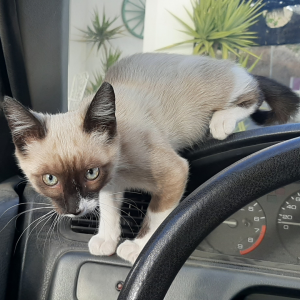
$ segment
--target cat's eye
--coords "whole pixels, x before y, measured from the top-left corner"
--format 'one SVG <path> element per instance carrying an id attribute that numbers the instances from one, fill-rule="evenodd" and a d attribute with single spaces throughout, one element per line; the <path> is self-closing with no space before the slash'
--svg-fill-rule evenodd
<path id="1" fill-rule="evenodd" d="M 53 186 L 57 184 L 58 182 L 58 181 L 57 177 L 51 174 L 46 174 L 42 176 L 43 181 L 45 184 L 49 186 Z"/>
<path id="2" fill-rule="evenodd" d="M 85 175 L 86 179 L 89 180 L 94 180 L 98 177 L 99 173 L 99 168 L 97 167 L 95 168 L 88 169 Z"/>

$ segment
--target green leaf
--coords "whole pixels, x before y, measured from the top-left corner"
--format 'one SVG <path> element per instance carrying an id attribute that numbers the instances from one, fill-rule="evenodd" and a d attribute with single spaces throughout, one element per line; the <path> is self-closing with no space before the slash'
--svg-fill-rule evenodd
<path id="1" fill-rule="evenodd" d="M 259 58 L 259 56 L 258 56 L 247 49 L 247 48 L 237 46 L 235 47 L 244 52 L 245 52 L 250 55 L 254 57 Z"/>
<path id="2" fill-rule="evenodd" d="M 177 31 L 182 32 L 192 36 L 196 38 L 200 38 L 199 34 L 195 34 L 188 31 L 180 30 Z"/>
<path id="3" fill-rule="evenodd" d="M 94 13 L 91 26 L 87 26 L 86 29 L 79 29 L 79 31 L 83 33 L 82 39 L 80 41 L 82 42 L 91 43 L 93 48 L 95 45 L 99 52 L 105 45 L 110 43 L 110 40 L 114 39 L 123 35 L 123 26 L 118 26 L 111 29 L 111 27 L 117 19 L 117 17 L 112 19 L 106 18 L 105 11 L 104 9 L 102 15 L 102 20 L 100 21 L 98 10 L 94 9 Z"/>
<path id="4" fill-rule="evenodd" d="M 189 30 L 188 31 L 194 34 L 199 34 L 187 24 L 179 18 L 172 13 L 170 12 L 171 15 L 185 27 Z"/>
<path id="5" fill-rule="evenodd" d="M 226 31 L 222 32 L 213 32 L 208 36 L 210 40 L 211 39 L 218 39 L 226 37 L 232 34 L 232 33 L 233 32 L 229 31 L 224 32 Z"/>
<path id="6" fill-rule="evenodd" d="M 200 49 L 203 47 L 203 43 L 199 42 L 201 43 L 199 43 L 194 47 L 193 54 L 199 54 Z"/>
<path id="7" fill-rule="evenodd" d="M 230 47 L 228 43 L 221 42 L 222 46 L 228 50 L 233 53 L 237 56 L 239 57 L 240 55 L 231 47 Z"/>
<path id="8" fill-rule="evenodd" d="M 223 49 L 222 54 L 222 58 L 224 59 L 228 59 L 228 49 L 222 45 Z"/>
<path id="9" fill-rule="evenodd" d="M 186 7 L 184 7 L 185 10 L 191 19 L 193 19 L 193 18 L 192 14 L 188 11 Z"/>
<path id="10" fill-rule="evenodd" d="M 200 55 L 201 55 L 205 53 L 205 47 L 201 47 L 203 48 L 199 51 L 197 52 L 199 53 L 195 53 L 193 54 Z"/>
<path id="11" fill-rule="evenodd" d="M 241 56 L 240 55 L 239 63 L 242 67 L 246 68 L 247 66 L 247 65 L 249 58 L 250 55 L 248 55 L 244 58 Z"/>
<path id="12" fill-rule="evenodd" d="M 262 56 L 262 54 L 260 57 L 256 59 L 256 61 L 252 64 L 250 68 L 248 68 L 248 72 L 252 72 L 253 70 L 256 66 L 260 60 Z"/>
<path id="13" fill-rule="evenodd" d="M 169 49 L 174 47 L 177 46 L 190 43 L 195 43 L 198 41 L 194 39 L 190 40 L 187 40 L 183 42 L 177 43 L 161 48 L 156 50 L 156 51 L 160 51 Z"/>
<path id="14" fill-rule="evenodd" d="M 255 2 L 242 0 L 192 0 L 192 12 L 184 8 L 188 16 L 194 22 L 194 29 L 185 22 L 173 14 L 172 15 L 184 28 L 182 31 L 195 39 L 183 42 L 196 44 L 193 50 L 193 54 L 207 54 L 215 58 L 216 53 L 213 45 L 221 45 L 223 59 L 228 59 L 229 52 L 240 58 L 239 50 L 243 51 L 249 55 L 258 57 L 247 49 L 254 45 L 257 33 L 249 31 L 250 27 L 258 21 L 258 17 L 262 14 L 262 0 L 259 0 Z M 167 49 L 183 44 L 177 43 L 162 49 Z M 249 58 L 243 59 L 244 64 L 247 64 Z"/>

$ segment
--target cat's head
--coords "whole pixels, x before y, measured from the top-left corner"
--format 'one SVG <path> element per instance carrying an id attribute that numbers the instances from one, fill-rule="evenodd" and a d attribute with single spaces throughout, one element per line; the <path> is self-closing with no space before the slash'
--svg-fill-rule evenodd
<path id="1" fill-rule="evenodd" d="M 99 192 L 111 179 L 119 155 L 119 142 L 117 131 L 115 113 L 115 98 L 114 91 L 111 85 L 107 83 L 103 83 L 91 102 L 77 111 L 53 115 L 42 114 L 29 110 L 13 99 L 6 97 L 2 106 L 11 131 L 16 150 L 15 154 L 22 170 L 35 189 L 41 194 L 51 198 L 58 213 L 72 216 L 81 215 L 96 208 Z"/>

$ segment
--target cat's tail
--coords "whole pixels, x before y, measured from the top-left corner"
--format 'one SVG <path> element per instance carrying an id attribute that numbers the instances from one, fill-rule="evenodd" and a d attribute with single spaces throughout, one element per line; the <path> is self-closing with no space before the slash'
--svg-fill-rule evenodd
<path id="1" fill-rule="evenodd" d="M 260 89 L 263 93 L 264 99 L 268 104 L 272 110 L 268 111 L 258 110 L 251 115 L 251 117 L 257 124 L 262 125 L 281 124 L 286 123 L 293 117 L 297 114 L 300 106 L 300 97 L 289 88 L 271 79 L 261 76 L 253 75 L 257 81 Z"/>

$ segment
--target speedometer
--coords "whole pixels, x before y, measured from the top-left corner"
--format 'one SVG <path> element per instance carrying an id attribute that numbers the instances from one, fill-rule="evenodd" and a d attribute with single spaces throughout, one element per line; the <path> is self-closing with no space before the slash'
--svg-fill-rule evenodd
<path id="1" fill-rule="evenodd" d="M 205 240 L 214 250 L 224 254 L 239 255 L 245 255 L 251 252 L 259 246 L 265 236 L 266 230 L 266 218 L 263 210 L 258 202 L 254 201 L 234 214 L 215 229 Z M 201 246 L 197 249 L 201 249 Z"/>
<path id="2" fill-rule="evenodd" d="M 282 242 L 286 249 L 295 257 L 300 259 L 300 253 L 299 249 L 300 241 L 300 192 L 296 192 L 286 199 L 283 204 L 280 208 L 277 219 L 277 226 L 279 235 Z"/>

